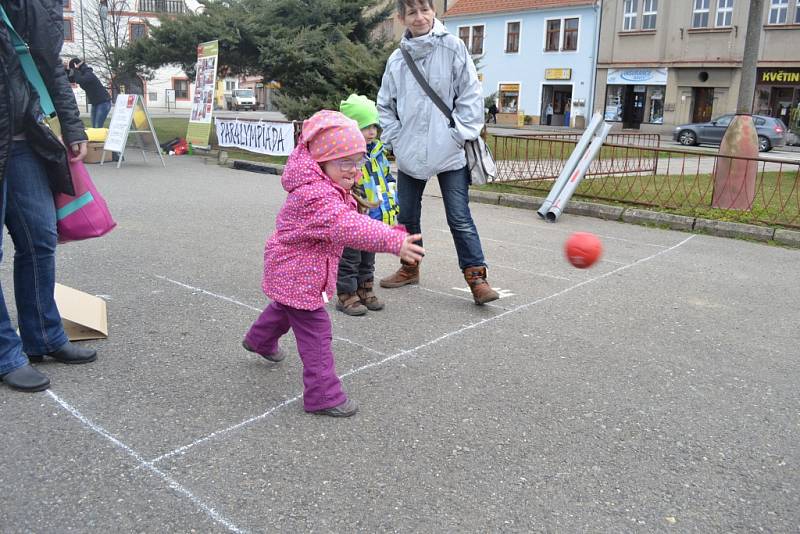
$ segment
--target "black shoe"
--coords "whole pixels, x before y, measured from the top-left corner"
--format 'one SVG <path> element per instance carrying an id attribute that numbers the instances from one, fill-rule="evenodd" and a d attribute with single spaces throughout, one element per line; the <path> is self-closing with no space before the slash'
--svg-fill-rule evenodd
<path id="1" fill-rule="evenodd" d="M 43 355 L 29 355 L 29 361 L 37 363 L 42 362 L 46 355 L 62 363 L 71 364 L 82 364 L 91 362 L 96 360 L 97 354 L 95 350 L 85 348 L 72 344 L 68 341 L 57 350 Z"/>
<path id="2" fill-rule="evenodd" d="M 307 412 L 309 413 L 334 417 L 349 417 L 355 415 L 358 410 L 358 406 L 356 402 L 348 398 L 344 403 L 334 407 L 324 409 L 309 411 Z"/>
<path id="3" fill-rule="evenodd" d="M 0 376 L 0 379 L 10 387 L 19 391 L 32 392 L 42 391 L 50 387 L 50 382 L 49 378 L 28 364 Z"/>

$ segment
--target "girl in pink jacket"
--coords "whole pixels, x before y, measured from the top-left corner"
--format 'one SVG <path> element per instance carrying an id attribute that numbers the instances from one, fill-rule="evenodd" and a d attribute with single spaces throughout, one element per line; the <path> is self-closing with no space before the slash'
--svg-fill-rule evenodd
<path id="1" fill-rule="evenodd" d="M 279 349 L 278 340 L 291 328 L 295 335 L 299 354 L 303 364 L 304 408 L 307 412 L 345 418 L 356 413 L 357 405 L 344 394 L 334 367 L 331 320 L 323 305 L 335 294 L 338 263 L 345 246 L 361 250 L 392 253 L 407 261 L 419 261 L 425 250 L 413 243 L 422 237 L 408 234 L 403 227 L 391 227 L 358 212 L 355 201 L 349 192 L 360 173 L 366 151 L 365 142 L 356 122 L 338 112 L 322 110 L 304 122 L 298 145 L 288 159 L 281 181 L 288 195 L 276 221 L 276 229 L 265 245 L 263 290 L 272 301 L 250 328 L 243 342 L 244 348 L 274 362 L 282 361 L 286 355 Z"/>

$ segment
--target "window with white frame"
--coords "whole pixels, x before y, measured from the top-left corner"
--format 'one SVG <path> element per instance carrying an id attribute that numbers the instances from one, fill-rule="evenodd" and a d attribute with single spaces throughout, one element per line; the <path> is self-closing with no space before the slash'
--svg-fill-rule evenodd
<path id="1" fill-rule="evenodd" d="M 797 0 L 796 7 L 795 18 L 794 20 L 795 24 L 800 24 L 800 0 Z"/>
<path id="2" fill-rule="evenodd" d="M 476 25 L 474 26 L 467 26 L 459 27 L 459 37 L 465 44 L 471 55 L 479 55 L 483 54 L 484 32 L 485 28 L 484 25 Z"/>
<path id="3" fill-rule="evenodd" d="M 623 29 L 623 30 L 628 31 L 637 30 L 638 0 L 624 0 Z"/>
<path id="4" fill-rule="evenodd" d="M 644 0 L 643 4 L 642 23 L 642 30 L 654 30 L 656 27 L 658 4 L 658 0 Z"/>
<path id="5" fill-rule="evenodd" d="M 705 28 L 709 26 L 709 6 L 710 0 L 694 0 L 693 5 L 693 9 L 692 28 Z"/>
<path id="6" fill-rule="evenodd" d="M 769 15 L 769 24 L 785 24 L 787 20 L 788 6 L 788 0 L 771 0 Z"/>
<path id="7" fill-rule="evenodd" d="M 730 27 L 732 24 L 732 18 L 733 4 L 734 0 L 718 0 L 715 25 L 717 27 Z"/>
<path id="8" fill-rule="evenodd" d="M 549 19 L 545 21 L 545 52 L 551 52 L 563 51 L 572 52 L 577 51 L 578 48 L 580 19 L 574 16 L 574 18 L 556 19 Z"/>
<path id="9" fill-rule="evenodd" d="M 520 22 L 518 21 L 506 23 L 506 40 L 505 53 L 519 53 L 520 33 Z"/>

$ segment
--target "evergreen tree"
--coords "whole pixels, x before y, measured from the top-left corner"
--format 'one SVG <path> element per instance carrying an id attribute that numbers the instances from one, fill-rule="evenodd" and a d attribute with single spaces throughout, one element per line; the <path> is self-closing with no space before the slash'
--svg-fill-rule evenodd
<path id="1" fill-rule="evenodd" d="M 143 69 L 154 68 L 164 64 L 179 64 L 190 76 L 194 76 L 197 44 L 217 39 L 220 46 L 220 75 L 260 75 L 267 81 L 278 81 L 282 87 L 274 99 L 279 109 L 290 119 L 302 119 L 322 108 L 337 109 L 340 101 L 355 92 L 375 98 L 385 63 L 395 44 L 374 37 L 374 30 L 392 14 L 392 4 L 383 0 L 228 0 L 206 3 L 204 12 L 164 20 L 160 26 L 151 28 L 149 39 L 138 40 L 123 52 L 126 63 Z"/>

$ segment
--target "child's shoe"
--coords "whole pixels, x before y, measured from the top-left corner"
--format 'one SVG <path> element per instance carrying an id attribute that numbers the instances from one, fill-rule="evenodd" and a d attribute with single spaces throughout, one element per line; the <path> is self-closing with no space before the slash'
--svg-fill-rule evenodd
<path id="1" fill-rule="evenodd" d="M 309 413 L 334 417 L 350 417 L 357 413 L 358 409 L 357 403 L 350 399 L 348 399 L 340 405 L 333 407 L 319 410 L 307 411 Z"/>
<path id="2" fill-rule="evenodd" d="M 339 293 L 337 297 L 336 309 L 350 316 L 361 316 L 367 313 L 368 309 L 362 304 L 358 294 L 354 293 Z"/>
<path id="3" fill-rule="evenodd" d="M 284 360 L 287 354 L 279 348 L 277 352 L 270 354 L 264 354 L 258 352 L 248 344 L 246 340 L 242 340 L 242 345 L 245 350 L 258 354 L 267 360 L 272 361 L 270 362 L 278 363 Z"/>
<path id="4" fill-rule="evenodd" d="M 357 292 L 360 301 L 368 310 L 373 311 L 383 310 L 384 306 L 384 302 L 377 297 L 373 291 L 373 287 L 374 283 L 372 279 L 361 283 L 360 282 Z"/>

